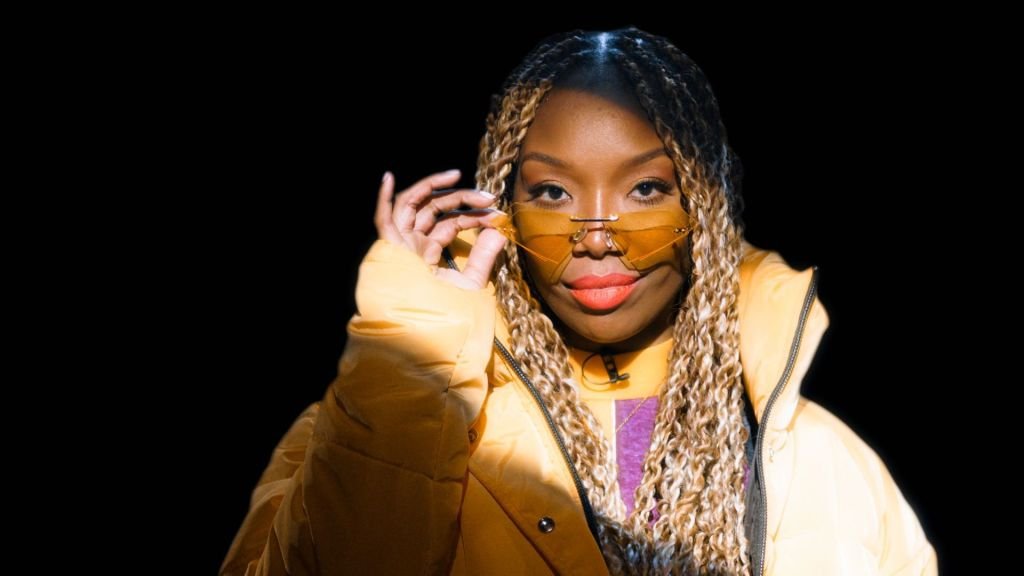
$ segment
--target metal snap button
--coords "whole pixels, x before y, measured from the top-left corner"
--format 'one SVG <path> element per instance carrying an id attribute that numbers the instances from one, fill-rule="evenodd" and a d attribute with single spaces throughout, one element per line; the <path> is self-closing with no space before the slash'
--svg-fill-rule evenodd
<path id="1" fill-rule="evenodd" d="M 552 532 L 555 528 L 555 523 L 553 519 L 545 516 L 540 519 L 538 523 L 538 529 L 543 533 L 548 533 Z"/>

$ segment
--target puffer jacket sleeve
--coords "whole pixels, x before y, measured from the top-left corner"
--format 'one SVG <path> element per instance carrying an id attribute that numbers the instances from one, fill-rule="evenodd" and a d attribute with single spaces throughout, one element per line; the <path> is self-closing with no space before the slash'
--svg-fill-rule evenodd
<path id="1" fill-rule="evenodd" d="M 884 545 L 880 573 L 889 576 L 934 576 L 938 573 L 936 553 L 926 536 L 915 513 L 903 496 L 884 464 L 875 456 L 876 470 L 884 503 L 883 508 L 882 528 L 884 532 Z"/>
<path id="2" fill-rule="evenodd" d="M 469 452 L 468 431 L 480 412 L 487 390 L 486 372 L 494 330 L 495 305 L 492 286 L 481 290 L 463 290 L 437 279 L 422 259 L 406 249 L 378 240 L 361 264 L 356 296 L 358 312 L 348 324 L 348 341 L 336 376 L 314 418 L 307 416 L 307 444 L 301 464 L 296 464 L 289 479 L 256 488 L 260 493 L 221 570 L 221 574 L 435 574 L 448 572 L 458 538 L 457 527 Z M 293 438 L 301 442 L 301 430 Z"/>

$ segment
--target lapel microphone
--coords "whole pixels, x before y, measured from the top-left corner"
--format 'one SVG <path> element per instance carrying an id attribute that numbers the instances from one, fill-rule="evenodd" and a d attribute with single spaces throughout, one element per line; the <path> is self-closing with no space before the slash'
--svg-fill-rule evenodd
<path id="1" fill-rule="evenodd" d="M 605 367 L 609 377 L 609 383 L 613 384 L 630 379 L 628 373 L 619 374 L 614 358 L 611 354 L 601 353 L 601 356 Z"/>

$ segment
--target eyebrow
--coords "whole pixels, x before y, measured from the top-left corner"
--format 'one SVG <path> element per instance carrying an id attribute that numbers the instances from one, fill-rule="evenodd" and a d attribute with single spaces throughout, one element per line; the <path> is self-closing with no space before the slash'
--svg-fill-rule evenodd
<path id="1" fill-rule="evenodd" d="M 654 159 L 665 155 L 665 148 L 657 148 L 643 153 L 622 163 L 624 167 L 636 167 L 644 164 Z M 537 161 L 561 168 L 567 168 L 569 164 L 564 161 L 549 155 L 538 152 L 530 152 L 523 156 L 522 163 L 532 160 Z"/>

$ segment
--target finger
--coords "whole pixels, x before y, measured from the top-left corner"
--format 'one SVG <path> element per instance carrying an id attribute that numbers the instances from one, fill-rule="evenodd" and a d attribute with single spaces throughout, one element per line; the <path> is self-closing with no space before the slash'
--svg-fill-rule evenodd
<path id="1" fill-rule="evenodd" d="M 436 190 L 433 195 L 437 199 L 449 199 L 454 195 L 458 196 L 462 204 L 469 204 L 475 207 L 482 208 L 489 206 L 497 201 L 497 197 L 485 190 L 479 189 L 453 189 Z M 454 205 L 451 210 L 459 205 Z"/>
<path id="2" fill-rule="evenodd" d="M 479 195 L 472 189 L 464 189 L 449 188 L 433 191 L 428 198 L 424 198 L 422 206 L 418 209 L 413 229 L 427 234 L 433 226 L 434 222 L 450 211 L 460 207 L 464 203 L 460 200 L 466 197 Z"/>
<path id="3" fill-rule="evenodd" d="M 434 242 L 428 242 L 423 252 L 423 260 L 429 265 L 434 266 L 438 266 L 440 262 L 444 247 Z"/>
<path id="4" fill-rule="evenodd" d="M 505 213 L 497 210 L 476 210 L 463 212 L 441 219 L 429 233 L 428 238 L 442 246 L 448 246 L 461 231 L 489 225 L 492 220 L 500 219 Z"/>
<path id="5" fill-rule="evenodd" d="M 425 206 L 418 211 L 413 229 L 425 233 L 429 233 L 438 218 L 464 205 L 473 208 L 485 208 L 491 205 L 496 201 L 496 197 L 485 192 L 469 189 L 465 190 L 450 189 L 435 192 Z"/>
<path id="6" fill-rule="evenodd" d="M 420 180 L 398 195 L 394 202 L 393 217 L 394 223 L 399 232 L 408 232 L 412 230 L 415 222 L 417 213 L 424 203 L 428 202 L 433 191 L 440 188 L 448 187 L 457 182 L 460 176 L 460 170 L 454 169 L 446 172 L 434 174 Z"/>
<path id="7" fill-rule="evenodd" d="M 392 243 L 398 244 L 402 244 L 402 238 L 394 224 L 392 218 L 392 207 L 391 202 L 394 191 L 394 178 L 391 172 L 387 171 L 383 176 L 379 190 L 378 197 L 374 219 L 379 238 L 384 239 Z"/>
<path id="8" fill-rule="evenodd" d="M 482 288 L 486 285 L 498 256 L 501 253 L 507 239 L 495 229 L 484 229 L 479 234 L 468 258 L 463 274 L 476 288 Z"/>

